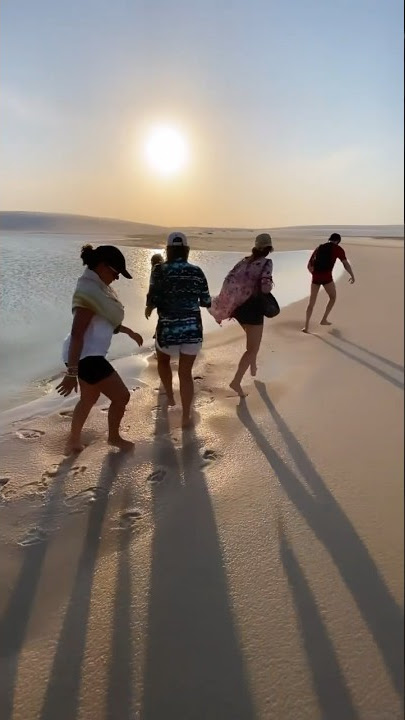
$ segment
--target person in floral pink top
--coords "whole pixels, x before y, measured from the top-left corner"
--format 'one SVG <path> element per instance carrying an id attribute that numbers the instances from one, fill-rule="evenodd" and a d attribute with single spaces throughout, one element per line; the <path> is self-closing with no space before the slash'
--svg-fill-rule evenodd
<path id="1" fill-rule="evenodd" d="M 241 397 L 246 396 L 241 387 L 242 380 L 249 367 L 252 377 L 257 374 L 257 357 L 260 347 L 263 332 L 264 316 L 260 297 L 260 293 L 270 293 L 273 286 L 273 261 L 267 257 L 273 250 L 271 236 L 267 233 L 261 233 L 256 238 L 255 245 L 250 256 L 243 259 L 229 272 L 224 281 L 220 294 L 212 300 L 212 305 L 209 311 L 220 325 L 224 319 L 236 319 L 243 329 L 246 335 L 246 349 L 239 362 L 237 371 L 229 386 Z"/>

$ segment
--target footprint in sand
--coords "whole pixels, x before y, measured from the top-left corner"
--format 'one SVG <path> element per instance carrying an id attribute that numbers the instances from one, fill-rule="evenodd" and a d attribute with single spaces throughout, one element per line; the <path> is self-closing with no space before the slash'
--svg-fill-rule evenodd
<path id="1" fill-rule="evenodd" d="M 50 478 L 56 477 L 59 473 L 61 468 L 59 464 L 53 464 L 49 469 L 44 472 L 42 477 L 44 480 Z"/>
<path id="2" fill-rule="evenodd" d="M 72 418 L 73 414 L 73 410 L 62 410 L 59 414 L 60 417 L 67 418 Z"/>
<path id="3" fill-rule="evenodd" d="M 205 449 L 202 454 L 202 463 L 201 463 L 203 467 L 206 466 L 219 459 L 220 457 L 219 453 L 211 449 Z"/>
<path id="4" fill-rule="evenodd" d="M 166 479 L 166 474 L 167 476 L 166 470 L 162 468 L 159 468 L 155 470 L 148 476 L 147 481 L 148 482 L 152 484 L 156 484 L 160 483 Z"/>
<path id="5" fill-rule="evenodd" d="M 6 501 L 7 499 L 7 490 L 5 495 L 3 492 L 3 490 L 6 486 L 10 480 L 10 478 L 8 477 L 0 477 L 0 501 Z"/>
<path id="6" fill-rule="evenodd" d="M 143 518 L 143 512 L 138 508 L 130 508 L 130 509 L 123 511 L 120 516 L 120 520 L 119 525 L 117 529 L 121 530 L 128 529 L 135 527 Z"/>
<path id="7" fill-rule="evenodd" d="M 32 429 L 19 429 L 16 433 L 16 435 L 19 439 L 28 440 L 38 439 L 44 435 L 46 433 L 43 431 Z"/>
<path id="8" fill-rule="evenodd" d="M 65 499 L 65 505 L 70 508 L 72 512 L 79 512 L 87 506 L 94 503 L 108 495 L 108 491 L 103 488 L 96 486 L 85 489 Z"/>
<path id="9" fill-rule="evenodd" d="M 215 398 L 214 399 L 213 391 L 210 389 L 201 389 L 199 395 L 198 395 L 195 403 L 196 407 L 200 407 L 209 404 L 213 403 Z"/>
<path id="10" fill-rule="evenodd" d="M 43 495 L 47 490 L 47 484 L 43 476 L 41 479 L 32 481 L 25 483 L 20 486 L 21 488 L 26 489 L 32 488 L 32 493 L 31 491 L 29 497 L 36 497 L 39 495 Z"/>
<path id="11" fill-rule="evenodd" d="M 34 527 L 30 529 L 26 535 L 22 540 L 18 542 L 18 545 L 25 547 L 35 545 L 45 541 L 47 537 L 47 533 L 41 528 Z"/>

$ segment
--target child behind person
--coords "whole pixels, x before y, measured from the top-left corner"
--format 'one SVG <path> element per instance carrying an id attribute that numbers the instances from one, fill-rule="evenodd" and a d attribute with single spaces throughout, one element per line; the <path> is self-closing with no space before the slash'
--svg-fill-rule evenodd
<path id="1" fill-rule="evenodd" d="M 151 258 L 151 276 L 153 271 L 156 266 L 164 263 L 164 257 L 159 253 L 155 253 Z M 154 352 L 154 358 L 157 358 L 156 352 Z M 153 336 L 154 340 L 156 336 L 156 332 Z"/>

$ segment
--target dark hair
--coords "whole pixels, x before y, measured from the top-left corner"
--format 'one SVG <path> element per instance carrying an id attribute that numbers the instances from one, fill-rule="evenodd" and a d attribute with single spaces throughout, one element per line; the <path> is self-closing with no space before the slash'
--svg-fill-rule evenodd
<path id="1" fill-rule="evenodd" d="M 341 241 L 341 235 L 338 233 L 332 233 L 332 234 L 329 239 L 329 242 L 333 242 L 337 244 L 339 244 Z"/>
<path id="2" fill-rule="evenodd" d="M 159 253 L 155 253 L 151 258 L 151 263 L 152 267 L 158 264 L 160 264 L 164 262 L 164 260 L 163 256 Z"/>
<path id="3" fill-rule="evenodd" d="M 265 257 L 271 252 L 273 252 L 273 247 L 274 246 L 270 245 L 269 246 L 261 249 L 259 249 L 255 247 L 252 248 L 251 254 L 254 260 Z"/>
<path id="4" fill-rule="evenodd" d="M 99 255 L 96 249 L 95 250 L 91 244 L 87 244 L 82 247 L 80 255 L 84 265 L 86 265 L 92 271 L 100 262 Z"/>
<path id="5" fill-rule="evenodd" d="M 181 259 L 187 261 L 189 256 L 190 248 L 185 246 L 167 246 L 166 251 L 167 263 L 171 263 L 178 259 Z"/>

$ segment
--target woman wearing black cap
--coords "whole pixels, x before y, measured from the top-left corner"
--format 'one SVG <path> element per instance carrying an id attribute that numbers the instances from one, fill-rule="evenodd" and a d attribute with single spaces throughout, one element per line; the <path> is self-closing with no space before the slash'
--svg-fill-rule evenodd
<path id="1" fill-rule="evenodd" d="M 113 246 L 99 246 L 94 250 L 90 244 L 82 247 L 81 258 L 87 268 L 79 279 L 73 296 L 72 309 L 74 315 L 71 332 L 64 342 L 63 359 L 67 367 L 66 374 L 56 390 L 65 398 L 80 385 L 80 399 L 73 412 L 71 430 L 66 450 L 68 453 L 82 450 L 81 439 L 81 431 L 90 411 L 102 393 L 111 401 L 108 416 L 108 443 L 121 449 L 131 449 L 134 444 L 120 437 L 119 428 L 130 394 L 123 381 L 106 358 L 111 342 L 113 334 L 120 332 L 126 334 L 140 346 L 144 343 L 142 337 L 123 325 L 124 309 L 117 296 L 111 287 L 111 283 L 122 275 L 128 279 L 132 277 L 126 269 L 125 258 L 119 249 Z"/>

